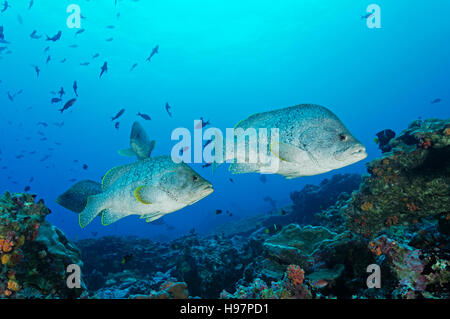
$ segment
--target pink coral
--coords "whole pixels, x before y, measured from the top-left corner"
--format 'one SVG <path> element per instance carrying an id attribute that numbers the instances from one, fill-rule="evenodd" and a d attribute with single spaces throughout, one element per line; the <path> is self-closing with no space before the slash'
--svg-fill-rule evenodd
<path id="1" fill-rule="evenodd" d="M 294 286 L 295 287 L 302 285 L 304 281 L 304 270 L 299 267 L 301 266 L 295 265 L 289 265 L 287 269 L 287 277 L 290 279 Z"/>

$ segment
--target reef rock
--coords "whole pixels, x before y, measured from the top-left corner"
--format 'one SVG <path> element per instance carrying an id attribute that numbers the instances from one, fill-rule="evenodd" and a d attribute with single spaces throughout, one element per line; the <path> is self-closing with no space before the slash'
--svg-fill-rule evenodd
<path id="1" fill-rule="evenodd" d="M 396 138 L 392 139 L 389 143 L 392 148 L 390 152 L 384 153 L 382 158 L 377 159 L 367 164 L 370 176 L 364 176 L 358 192 L 353 194 L 353 199 L 343 211 L 349 229 L 366 237 L 373 238 L 383 230 L 396 225 L 405 225 L 417 223 L 420 218 L 436 215 L 450 211 L 450 120 L 442 120 L 430 119 L 423 121 L 415 121 Z"/>
<path id="2" fill-rule="evenodd" d="M 268 239 L 264 243 L 264 247 L 270 258 L 277 260 L 280 264 L 297 264 L 304 268 L 309 268 L 313 255 L 324 247 L 348 238 L 349 234 L 348 233 L 338 234 L 330 231 L 326 228 L 321 226 L 306 226 L 302 227 L 297 224 L 290 224 L 282 229 L 282 231 Z"/>
<path id="3" fill-rule="evenodd" d="M 361 181 L 361 176 L 356 174 L 334 174 L 331 179 L 325 179 L 318 185 L 307 184 L 301 191 L 295 191 L 290 194 L 290 197 L 293 202 L 291 223 L 307 224 L 314 221 L 313 215 L 320 212 L 331 205 L 335 204 L 343 193 L 349 194 L 355 190 L 357 190 Z"/>
<path id="4" fill-rule="evenodd" d="M 46 222 L 45 218 L 50 212 L 41 199 L 37 204 L 34 195 L 26 194 L 11 194 L 7 192 L 0 199 L 0 232 L 1 260 L 2 266 L 0 274 L 0 292 L 2 297 L 15 298 L 75 298 L 80 296 L 85 288 L 83 282 L 81 288 L 69 289 L 66 284 L 67 276 L 66 270 L 68 265 L 73 264 L 82 265 L 79 251 L 64 235 L 60 230 Z"/>

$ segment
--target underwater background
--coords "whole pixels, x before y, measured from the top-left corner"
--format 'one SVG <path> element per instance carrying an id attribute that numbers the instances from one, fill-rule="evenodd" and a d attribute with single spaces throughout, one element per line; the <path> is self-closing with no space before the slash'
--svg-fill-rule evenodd
<path id="1" fill-rule="evenodd" d="M 381 9 L 381 28 L 368 28 L 364 16 L 371 1 L 319 1 L 305 0 L 265 1 L 198 1 L 91 0 L 67 1 L 35 0 L 29 9 L 31 2 L 11 0 L 7 9 L 0 14 L 5 43 L 1 43 L 0 62 L 0 191 L 35 193 L 52 212 L 45 219 L 60 229 L 71 240 L 130 235 L 166 242 L 194 232 L 200 235 L 215 233 L 243 222 L 254 222 L 248 217 L 272 214 L 279 216 L 284 207 L 292 204 L 292 194 L 310 184 L 318 185 L 325 179 L 331 180 L 335 174 L 367 174 L 366 164 L 383 155 L 374 139 L 379 131 L 390 129 L 398 134 L 413 121 L 431 118 L 449 119 L 450 27 L 448 20 L 450 2 L 445 0 L 421 1 L 375 1 Z M 252 114 L 305 103 L 324 105 L 337 115 L 352 133 L 366 148 L 369 157 L 354 164 L 325 174 L 288 180 L 279 175 L 267 175 L 263 182 L 259 174 L 230 175 L 225 164 L 213 174 L 211 167 L 202 168 L 203 163 L 190 166 L 214 185 L 215 192 L 193 205 L 163 217 L 165 223 L 147 223 L 136 216 L 127 217 L 107 227 L 102 226 L 99 217 L 83 230 L 79 225 L 78 215 L 56 204 L 54 199 L 77 181 L 88 179 L 98 181 L 112 167 L 133 162 L 134 158 L 121 157 L 116 151 L 129 147 L 131 125 L 138 120 L 156 146 L 151 156 L 169 155 L 176 142 L 171 140 L 171 132 L 180 126 L 194 131 L 194 121 L 203 118 L 222 131 Z M 75 3 L 81 7 L 83 33 L 68 28 L 66 7 Z M 77 97 L 76 103 L 64 113 L 59 111 L 66 101 Z M 66 93 L 60 103 L 51 103 L 62 86 Z M 58 41 L 45 41 L 59 31 L 63 32 Z M 99 78 L 101 68 L 106 60 L 109 70 Z M 116 121 L 110 121 L 122 108 L 126 112 Z M 148 63 L 147 57 L 157 45 L 159 50 Z M 35 29 L 42 38 L 34 39 L 29 36 Z M 151 121 L 137 116 L 139 112 L 150 115 Z M 171 105 L 172 118 L 165 110 L 166 103 Z M 440 123 L 435 130 L 445 130 L 447 123 Z M 76 96 L 72 88 L 75 80 L 78 87 Z M 41 71 L 37 77 L 35 66 Z"/>

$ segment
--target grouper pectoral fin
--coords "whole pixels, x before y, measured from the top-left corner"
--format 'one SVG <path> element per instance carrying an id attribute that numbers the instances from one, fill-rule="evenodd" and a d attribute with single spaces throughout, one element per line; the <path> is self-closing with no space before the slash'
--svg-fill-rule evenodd
<path id="1" fill-rule="evenodd" d="M 141 216 L 140 218 L 143 219 L 145 219 L 147 223 L 153 222 L 153 221 L 158 219 L 164 216 L 165 215 L 159 212 L 155 212 L 155 213 L 146 214 Z"/>
<path id="2" fill-rule="evenodd" d="M 293 163 L 297 163 L 301 161 L 301 154 L 305 152 L 301 149 L 283 142 L 272 142 L 270 145 L 270 153 L 274 156 L 278 158 L 282 161 L 290 162 Z"/>
<path id="3" fill-rule="evenodd" d="M 120 212 L 114 211 L 110 209 L 104 209 L 102 213 L 102 219 L 101 221 L 103 226 L 107 226 L 119 220 L 133 214 L 126 212 Z"/>
<path id="4" fill-rule="evenodd" d="M 147 185 L 141 185 L 143 186 L 138 186 L 134 191 L 134 196 L 136 200 L 142 204 L 151 205 L 151 204 L 156 202 L 157 199 L 156 196 L 158 189 L 153 186 Z"/>

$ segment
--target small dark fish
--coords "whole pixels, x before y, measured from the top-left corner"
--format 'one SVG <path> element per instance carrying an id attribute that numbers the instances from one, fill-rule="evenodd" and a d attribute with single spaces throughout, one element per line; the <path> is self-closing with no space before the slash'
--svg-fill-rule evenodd
<path id="1" fill-rule="evenodd" d="M 130 73 L 132 71 L 137 67 L 138 63 L 134 63 L 136 64 L 133 64 L 130 70 Z"/>
<path id="2" fill-rule="evenodd" d="M 44 50 L 44 52 L 48 52 L 50 49 L 50 48 L 48 45 Z"/>
<path id="3" fill-rule="evenodd" d="M 265 175 L 260 175 L 259 180 L 260 178 L 260 180 L 264 185 L 266 183 L 267 179 Z"/>
<path id="4" fill-rule="evenodd" d="M 282 216 L 288 215 L 287 214 L 287 212 L 283 209 L 281 209 L 280 214 Z"/>
<path id="5" fill-rule="evenodd" d="M 33 66 L 35 70 L 37 77 L 38 78 L 39 78 L 40 72 L 40 70 L 38 66 Z"/>
<path id="6" fill-rule="evenodd" d="M 371 17 L 373 14 L 374 13 L 367 13 L 367 14 L 362 16 L 361 18 L 363 19 L 367 19 Z"/>
<path id="7" fill-rule="evenodd" d="M 79 64 L 81 65 L 79 66 L 87 66 L 91 63 L 89 62 L 84 62 Z"/>
<path id="8" fill-rule="evenodd" d="M 2 26 L 0 26 L 0 40 L 2 40 L 3 42 L 4 38 L 4 27 Z"/>
<path id="9" fill-rule="evenodd" d="M 39 126 L 40 125 L 46 127 L 48 127 L 48 124 L 45 122 L 38 122 L 37 125 Z"/>
<path id="10" fill-rule="evenodd" d="M 392 149 L 392 148 L 389 143 L 396 135 L 396 134 L 393 130 L 389 129 L 384 129 L 386 130 L 381 131 L 376 134 L 378 142 L 378 147 L 383 153 L 388 152 Z"/>
<path id="11" fill-rule="evenodd" d="M 203 147 L 205 147 L 210 144 L 210 143 L 214 140 L 210 139 L 208 140 L 207 140 Z"/>
<path id="12" fill-rule="evenodd" d="M 45 41 L 51 41 L 55 42 L 59 40 L 61 38 L 62 32 L 63 31 L 58 31 L 58 32 L 55 36 L 51 37 L 50 38 L 47 34 L 47 40 Z"/>
<path id="13" fill-rule="evenodd" d="M 122 258 L 121 263 L 123 265 L 127 264 L 129 262 L 133 259 L 133 254 L 128 254 Z"/>
<path id="14" fill-rule="evenodd" d="M 202 117 L 200 117 L 200 121 L 196 126 L 196 127 L 194 128 L 199 129 L 206 127 L 206 126 L 211 124 L 210 123 L 209 121 L 205 122 Z"/>
<path id="15" fill-rule="evenodd" d="M 94 59 L 99 57 L 100 55 L 101 54 L 97 53 L 95 54 L 94 54 L 92 58 Z"/>
<path id="16" fill-rule="evenodd" d="M 105 40 L 107 42 L 111 42 L 115 39 L 113 38 L 112 37 Z"/>
<path id="17" fill-rule="evenodd" d="M 116 122 L 115 125 L 114 125 L 117 130 L 119 130 L 120 124 L 120 122 Z"/>
<path id="18" fill-rule="evenodd" d="M 73 89 L 76 96 L 78 97 L 77 88 L 78 90 L 77 81 L 74 81 L 73 85 Z"/>
<path id="19" fill-rule="evenodd" d="M 101 78 L 104 73 L 108 71 L 108 67 L 107 62 L 104 62 L 103 66 L 101 68 L 101 72 L 99 77 Z"/>
<path id="20" fill-rule="evenodd" d="M 61 87 L 60 91 L 58 93 L 60 98 L 64 97 L 62 96 L 66 94 L 66 92 L 65 92 L 63 87 Z"/>
<path id="21" fill-rule="evenodd" d="M 145 114 L 143 114 L 139 112 L 137 115 L 138 116 L 139 116 L 145 120 L 151 120 L 151 117 L 149 115 Z"/>
<path id="22" fill-rule="evenodd" d="M 88 168 L 88 165 L 87 164 L 83 164 L 82 168 L 85 170 L 89 169 Z"/>
<path id="23" fill-rule="evenodd" d="M 116 27 L 113 25 L 109 25 L 105 27 L 108 29 L 113 29 Z"/>
<path id="24" fill-rule="evenodd" d="M 32 7 L 34 3 L 34 0 L 30 0 L 28 9 L 29 11 Z"/>
<path id="25" fill-rule="evenodd" d="M 68 60 L 65 58 L 64 58 L 60 61 L 60 63 L 64 63 Z"/>
<path id="26" fill-rule="evenodd" d="M 182 150 L 181 148 L 179 153 L 181 157 L 182 155 L 183 157 L 184 152 L 185 152 L 190 149 L 188 148 L 190 147 L 187 146 L 183 147 Z"/>
<path id="27" fill-rule="evenodd" d="M 234 183 L 234 180 L 231 178 L 229 178 L 229 181 L 232 183 Z"/>
<path id="28" fill-rule="evenodd" d="M 47 64 L 51 61 L 51 57 L 50 54 L 47 58 L 46 63 Z"/>
<path id="29" fill-rule="evenodd" d="M 50 155 L 46 155 L 42 158 L 41 158 L 40 162 L 44 162 L 45 161 L 49 158 L 50 158 Z"/>
<path id="30" fill-rule="evenodd" d="M 12 8 L 11 7 L 6 0 L 3 5 L 3 10 L 2 8 L 1 13 L 5 12 L 8 8 Z"/>
<path id="31" fill-rule="evenodd" d="M 34 181 L 34 177 L 31 177 L 29 180 L 30 183 Z"/>
<path id="32" fill-rule="evenodd" d="M 156 54 L 159 53 L 159 47 L 157 44 L 152 50 L 151 54 L 150 55 L 146 60 L 146 61 L 150 62 L 152 57 Z"/>
<path id="33" fill-rule="evenodd" d="M 60 111 L 62 113 L 66 110 L 70 108 L 72 106 L 73 106 L 76 101 L 76 98 L 74 98 L 72 99 L 67 102 L 66 103 Z"/>
<path id="34" fill-rule="evenodd" d="M 172 117 L 172 113 L 170 112 L 171 106 L 167 103 L 169 102 L 166 102 L 165 107 L 166 110 L 169 116 Z"/>
<path id="35" fill-rule="evenodd" d="M 42 35 L 38 35 L 37 32 L 37 30 L 35 30 L 30 34 L 30 38 L 34 39 L 38 39 L 42 38 Z"/>
<path id="36" fill-rule="evenodd" d="M 78 45 L 77 44 L 73 44 L 68 46 L 70 48 L 78 48 Z"/>
<path id="37" fill-rule="evenodd" d="M 7 93 L 8 99 L 12 102 L 14 102 L 15 95 L 12 94 L 8 91 Z"/>
<path id="38" fill-rule="evenodd" d="M 216 215 L 222 214 L 223 211 L 220 209 L 216 209 L 215 212 Z"/>
<path id="39" fill-rule="evenodd" d="M 431 104 L 435 104 L 441 102 L 441 99 L 439 98 L 434 99 L 432 102 L 431 100 Z"/>
<path id="40" fill-rule="evenodd" d="M 24 189 L 25 192 L 27 192 L 32 188 L 30 186 L 26 186 Z"/>
<path id="41" fill-rule="evenodd" d="M 123 115 L 125 111 L 125 109 L 121 109 L 115 116 L 111 118 L 111 121 L 114 121 Z"/>
<path id="42" fill-rule="evenodd" d="M 207 163 L 203 165 L 202 164 L 202 168 L 206 168 L 211 166 L 213 164 L 211 163 Z"/>
<path id="43" fill-rule="evenodd" d="M 85 29 L 83 28 L 81 29 L 79 29 L 75 34 L 75 36 L 80 34 L 84 33 Z"/>

